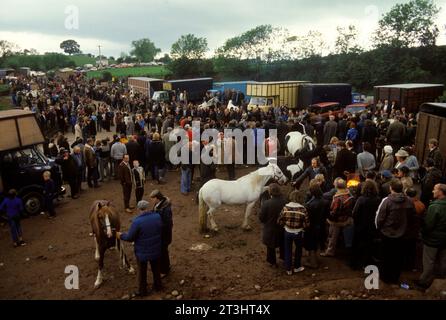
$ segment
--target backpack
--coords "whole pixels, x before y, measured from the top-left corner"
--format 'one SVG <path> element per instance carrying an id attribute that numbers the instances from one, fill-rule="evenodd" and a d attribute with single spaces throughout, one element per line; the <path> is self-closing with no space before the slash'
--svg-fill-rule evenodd
<path id="1" fill-rule="evenodd" d="M 330 221 L 335 222 L 346 222 L 351 216 L 352 218 L 352 213 L 354 205 L 354 202 L 355 198 L 350 194 L 348 194 L 347 197 L 342 196 L 342 197 L 341 201 L 339 205 L 334 212 L 330 212 L 329 219 Z M 337 200 L 335 197 L 334 201 Z M 338 199 L 341 198 L 341 197 L 338 197 Z"/>

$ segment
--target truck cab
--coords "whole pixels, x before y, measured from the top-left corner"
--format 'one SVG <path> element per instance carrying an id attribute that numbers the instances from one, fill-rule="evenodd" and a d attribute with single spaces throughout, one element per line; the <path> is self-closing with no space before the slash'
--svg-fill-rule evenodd
<path id="1" fill-rule="evenodd" d="M 172 100 L 173 94 L 172 92 L 168 91 L 155 91 L 152 97 L 152 100 L 158 102 L 169 102 Z"/>
<path id="2" fill-rule="evenodd" d="M 249 103 L 248 108 L 249 111 L 257 107 L 262 110 L 265 111 L 266 111 L 273 107 L 276 99 L 273 97 L 252 97 Z"/>
<path id="3" fill-rule="evenodd" d="M 16 189 L 19 197 L 23 200 L 25 211 L 28 215 L 35 215 L 41 212 L 43 207 L 43 174 L 46 170 L 51 172 L 51 177 L 54 181 L 56 185 L 58 195 L 65 194 L 65 189 L 62 185 L 62 173 L 60 167 L 54 161 L 46 157 L 39 146 L 44 142 L 44 137 L 38 125 L 33 113 L 19 110 L 0 111 L 0 125 L 4 125 L 8 127 L 0 138 L 0 201 L 2 201 L 5 194 L 11 189 Z"/>

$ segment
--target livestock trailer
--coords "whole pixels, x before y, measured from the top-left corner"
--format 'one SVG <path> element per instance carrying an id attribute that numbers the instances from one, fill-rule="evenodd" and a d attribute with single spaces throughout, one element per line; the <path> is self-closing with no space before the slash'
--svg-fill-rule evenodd
<path id="1" fill-rule="evenodd" d="M 28 77 L 30 76 L 31 68 L 27 67 L 20 67 L 18 71 L 19 74 L 23 76 Z"/>
<path id="2" fill-rule="evenodd" d="M 253 81 L 236 81 L 232 82 L 215 82 L 212 89 L 216 90 L 220 92 L 221 96 L 228 97 L 228 100 L 232 99 L 232 95 L 231 97 L 232 92 L 239 92 L 243 94 L 244 95 L 244 99 L 249 102 L 251 98 L 251 96 L 247 95 L 247 90 L 248 84 L 254 84 L 257 82 Z"/>
<path id="3" fill-rule="evenodd" d="M 168 91 L 174 91 L 176 95 L 178 95 L 186 90 L 188 96 L 188 100 L 192 102 L 202 102 L 204 97 L 206 96 L 207 91 L 212 89 L 213 85 L 213 78 L 196 78 L 194 79 L 171 80 L 164 82 L 163 90 Z"/>
<path id="4" fill-rule="evenodd" d="M 265 107 L 278 106 L 286 106 L 290 108 L 297 108 L 298 106 L 299 87 L 305 84 L 310 82 L 307 81 L 284 81 L 280 82 L 267 82 L 247 83 L 247 95 L 252 97 L 251 100 L 256 101 L 264 100 L 272 103 L 271 105 L 265 105 L 259 106 L 263 108 Z M 253 107 L 258 103 L 250 103 L 249 108 Z"/>
<path id="5" fill-rule="evenodd" d="M 0 80 L 1 80 L 7 77 L 8 76 L 13 76 L 15 72 L 15 70 L 13 69 L 8 68 L 4 69 L 0 69 Z"/>
<path id="6" fill-rule="evenodd" d="M 306 108 L 311 105 L 319 103 L 332 102 L 338 102 L 342 108 L 352 103 L 352 86 L 349 84 L 341 83 L 319 84 L 309 83 L 311 84 L 304 84 L 299 87 L 299 100 L 298 102 L 299 108 Z"/>
<path id="7" fill-rule="evenodd" d="M 146 96 L 151 97 L 155 91 L 161 91 L 163 87 L 163 84 L 164 80 L 160 79 L 151 78 L 145 77 L 129 77 L 128 80 L 128 87 L 135 92 L 142 94 Z"/>
<path id="8" fill-rule="evenodd" d="M 416 113 L 419 111 L 419 107 L 424 103 L 435 101 L 441 96 L 443 95 L 444 89 L 444 84 L 421 84 L 416 83 L 412 84 L 401 84 L 381 86 L 377 86 L 374 88 L 375 104 L 380 100 L 384 101 L 389 99 L 389 102 L 396 101 L 398 109 L 399 108 L 405 107 L 407 112 Z"/>
<path id="9" fill-rule="evenodd" d="M 430 139 L 437 139 L 439 142 L 439 147 L 443 155 L 446 154 L 446 103 L 426 103 L 421 105 L 419 115 L 417 129 L 415 149 L 417 158 L 420 162 L 424 162 L 429 154 L 428 145 Z M 446 173 L 446 161 L 443 164 L 443 173 Z"/>

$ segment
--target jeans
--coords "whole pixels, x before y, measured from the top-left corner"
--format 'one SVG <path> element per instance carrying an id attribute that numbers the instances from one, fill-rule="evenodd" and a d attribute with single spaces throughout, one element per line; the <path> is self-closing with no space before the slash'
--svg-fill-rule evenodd
<path id="1" fill-rule="evenodd" d="M 165 168 L 155 165 L 153 165 L 152 168 L 152 174 L 153 180 L 159 181 L 164 179 L 165 172 Z"/>
<path id="2" fill-rule="evenodd" d="M 435 248 L 431 247 L 425 245 L 423 249 L 423 272 L 420 278 L 419 284 L 428 289 L 431 286 L 435 278 L 435 267 L 438 262 L 440 272 L 442 276 L 446 276 L 446 248 L 442 249 Z"/>
<path id="3" fill-rule="evenodd" d="M 8 223 L 10 227 L 11 234 L 13 242 L 16 243 L 17 243 L 22 236 L 22 231 L 20 221 L 19 219 L 8 219 Z"/>
<path id="4" fill-rule="evenodd" d="M 109 162 L 109 158 L 101 158 L 99 164 L 99 168 L 101 180 L 104 181 L 107 176 L 107 179 L 111 178 L 110 177 L 110 171 Z"/>
<path id="5" fill-rule="evenodd" d="M 191 175 L 191 170 L 189 167 L 186 169 L 182 168 L 181 171 L 181 193 L 189 193 L 191 190 L 191 181 L 192 173 Z"/>
<path id="6" fill-rule="evenodd" d="M 99 186 L 98 185 L 98 172 L 97 167 L 88 167 L 87 170 L 87 179 L 88 185 L 90 188 Z"/>
<path id="7" fill-rule="evenodd" d="M 284 235 L 284 241 L 285 267 L 287 271 L 292 271 L 292 256 L 293 242 L 295 245 L 295 251 L 294 268 L 297 269 L 302 266 L 301 262 L 303 245 L 304 234 L 305 233 L 301 232 L 297 234 L 285 232 Z"/>
<path id="8" fill-rule="evenodd" d="M 56 214 L 54 209 L 53 196 L 45 196 L 44 201 L 45 206 L 47 213 L 48 211 L 49 216 L 55 216 Z"/>
<path id="9" fill-rule="evenodd" d="M 330 225 L 329 227 L 328 246 L 326 250 L 326 253 L 330 255 L 334 255 L 336 251 L 337 245 L 337 241 L 342 230 L 344 237 L 345 248 L 352 248 L 353 242 L 354 230 L 354 226 L 352 225 L 348 225 L 343 227 L 334 225 Z"/>

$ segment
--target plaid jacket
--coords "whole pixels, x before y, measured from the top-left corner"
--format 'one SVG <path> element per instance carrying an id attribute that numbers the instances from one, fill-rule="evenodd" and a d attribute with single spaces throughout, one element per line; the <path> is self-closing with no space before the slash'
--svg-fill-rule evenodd
<path id="1" fill-rule="evenodd" d="M 278 219 L 278 224 L 287 228 L 296 230 L 300 229 L 304 229 L 309 227 L 309 219 L 306 208 L 302 206 L 298 208 L 289 208 L 285 206 L 282 211 Z"/>

